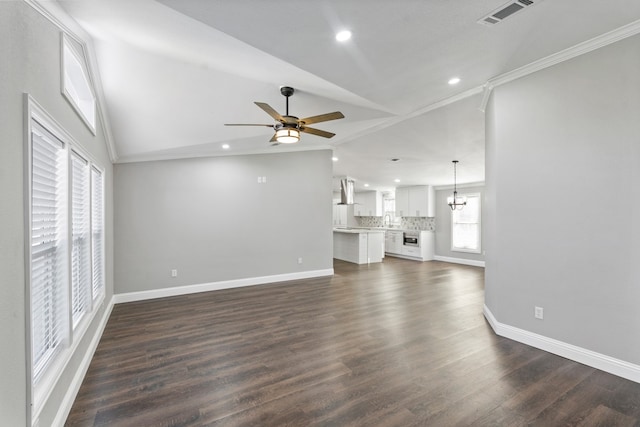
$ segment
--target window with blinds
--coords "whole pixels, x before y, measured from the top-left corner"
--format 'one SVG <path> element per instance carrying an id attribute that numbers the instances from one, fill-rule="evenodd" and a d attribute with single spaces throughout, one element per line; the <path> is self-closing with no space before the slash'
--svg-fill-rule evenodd
<path id="1" fill-rule="evenodd" d="M 30 286 L 32 361 L 33 376 L 35 380 L 39 378 L 50 360 L 55 356 L 68 337 L 67 257 L 66 242 L 66 154 L 65 145 L 37 122 L 33 119 L 31 129 L 31 271 Z"/>
<path id="2" fill-rule="evenodd" d="M 75 328 L 86 312 L 90 310 L 91 280 L 90 281 L 91 265 L 90 226 L 90 171 L 88 161 L 72 150 L 71 159 L 71 219 L 72 239 L 71 262 L 72 306 L 72 320 Z"/>
<path id="3" fill-rule="evenodd" d="M 466 204 L 462 210 L 452 210 L 452 250 L 455 251 L 476 253 L 480 253 L 481 242 L 480 223 L 481 213 L 480 194 L 466 194 Z"/>
<path id="4" fill-rule="evenodd" d="M 99 168 L 65 130 L 28 96 L 28 133 L 30 137 L 26 146 L 30 176 L 26 183 L 26 199 L 30 201 L 29 212 L 30 223 L 25 240 L 30 248 L 28 271 L 31 394 L 29 407 L 32 415 L 39 413 L 47 396 L 51 393 L 60 374 L 71 357 L 72 344 L 82 338 L 99 306 L 98 298 L 105 295 L 104 222 L 104 190 L 103 174 Z"/>
<path id="5" fill-rule="evenodd" d="M 95 300 L 104 295 L 105 280 L 104 277 L 104 217 L 103 213 L 104 209 L 103 204 L 103 179 L 102 172 L 95 167 L 91 167 L 91 174 L 92 198 L 91 215 L 92 237 L 92 258 L 93 264 L 92 291 L 93 299 Z"/>

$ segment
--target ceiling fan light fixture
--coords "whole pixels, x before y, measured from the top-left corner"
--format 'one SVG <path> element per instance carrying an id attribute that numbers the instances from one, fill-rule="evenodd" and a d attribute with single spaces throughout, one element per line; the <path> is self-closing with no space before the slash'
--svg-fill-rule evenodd
<path id="1" fill-rule="evenodd" d="M 297 143 L 300 139 L 300 133 L 298 129 L 287 127 L 285 127 L 280 129 L 276 130 L 276 142 L 287 144 L 288 143 Z"/>

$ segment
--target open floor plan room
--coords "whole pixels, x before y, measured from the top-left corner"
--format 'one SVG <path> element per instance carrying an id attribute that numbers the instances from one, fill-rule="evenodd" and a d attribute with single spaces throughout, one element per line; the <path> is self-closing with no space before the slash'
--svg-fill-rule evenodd
<path id="1" fill-rule="evenodd" d="M 116 305 L 69 416 L 66 426 L 258 426 L 356 426 L 583 425 L 634 426 L 640 422 L 640 384 L 635 383 L 496 335 L 482 316 L 484 269 L 439 262 L 418 262 L 388 257 L 382 264 L 360 265 L 336 260 L 334 276 L 157 299 Z"/>

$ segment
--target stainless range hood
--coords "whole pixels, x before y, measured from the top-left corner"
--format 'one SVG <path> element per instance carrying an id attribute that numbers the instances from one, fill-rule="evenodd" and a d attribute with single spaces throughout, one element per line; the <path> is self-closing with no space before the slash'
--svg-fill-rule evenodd
<path id="1" fill-rule="evenodd" d="M 339 205 L 354 205 L 354 181 L 349 179 L 343 179 L 340 181 L 341 193 L 341 199 Z"/>

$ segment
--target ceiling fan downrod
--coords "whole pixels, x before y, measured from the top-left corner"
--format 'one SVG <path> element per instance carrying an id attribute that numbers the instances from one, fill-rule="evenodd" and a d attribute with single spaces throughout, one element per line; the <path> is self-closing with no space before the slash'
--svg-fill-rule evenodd
<path id="1" fill-rule="evenodd" d="M 294 91 L 294 88 L 287 86 L 282 86 L 280 89 L 282 95 L 285 96 L 286 100 L 286 111 L 285 115 L 289 117 L 289 110 L 288 112 L 289 106 L 289 97 L 293 95 Z"/>

